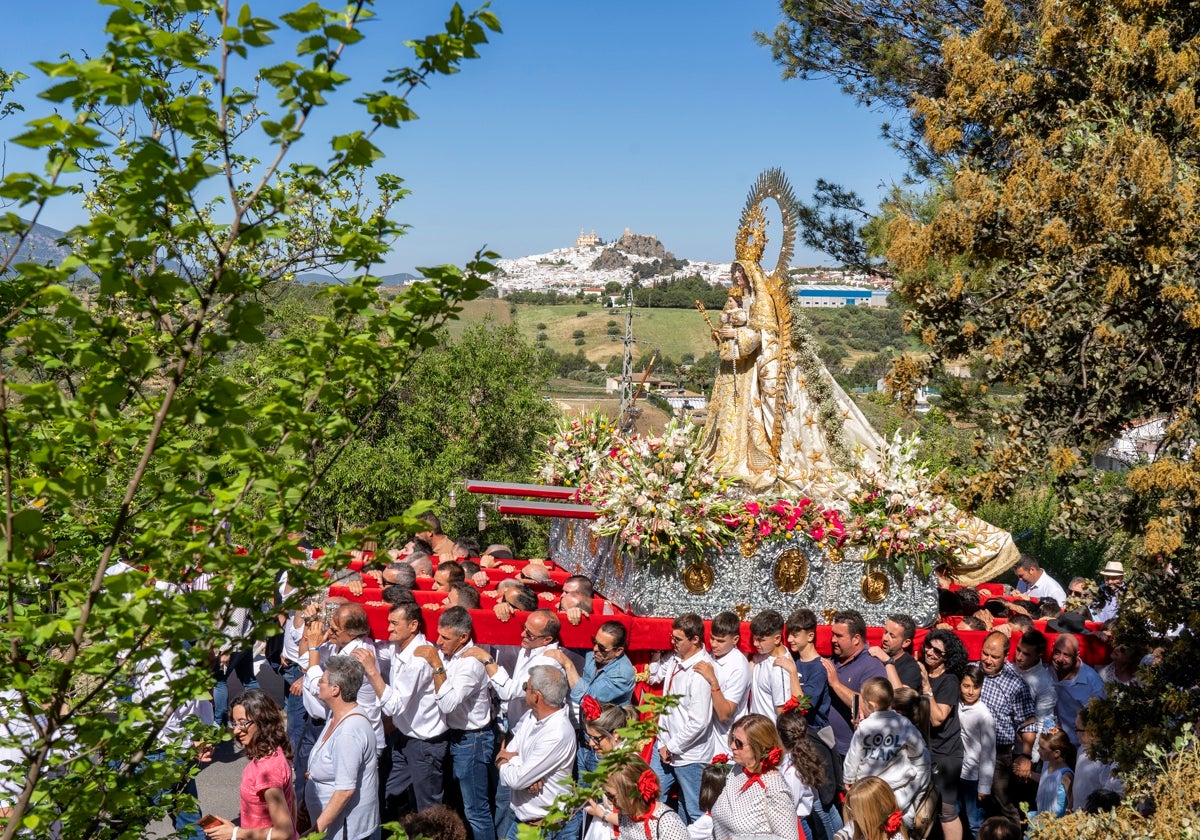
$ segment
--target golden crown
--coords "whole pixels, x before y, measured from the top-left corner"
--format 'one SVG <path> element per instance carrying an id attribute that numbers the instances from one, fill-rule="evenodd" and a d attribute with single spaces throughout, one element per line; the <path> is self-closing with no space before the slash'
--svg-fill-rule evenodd
<path id="1" fill-rule="evenodd" d="M 756 203 L 743 212 L 741 224 L 735 237 L 735 249 L 736 259 L 760 263 L 767 243 L 766 228 L 768 223 L 761 203 Z"/>

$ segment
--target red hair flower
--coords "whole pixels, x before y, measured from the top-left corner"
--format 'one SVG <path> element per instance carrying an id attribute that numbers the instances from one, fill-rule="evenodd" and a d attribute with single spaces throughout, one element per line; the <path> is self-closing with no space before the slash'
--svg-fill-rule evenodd
<path id="1" fill-rule="evenodd" d="M 763 758 L 761 762 L 761 770 L 765 771 L 779 766 L 783 755 L 781 747 L 773 747 Z"/>
<path id="2" fill-rule="evenodd" d="M 898 831 L 902 825 L 903 821 L 901 810 L 894 810 L 889 816 L 884 824 L 884 828 L 888 834 L 892 834 Z"/>
<path id="3" fill-rule="evenodd" d="M 652 770 L 646 769 L 639 777 L 637 785 L 639 793 L 644 801 L 648 803 L 654 802 L 658 798 L 659 790 L 658 778 Z"/>
<path id="4" fill-rule="evenodd" d="M 580 709 L 583 716 L 587 721 L 595 721 L 600 717 L 602 710 L 600 703 L 593 697 L 589 695 L 585 695 L 580 702 Z"/>
<path id="5" fill-rule="evenodd" d="M 714 756 L 711 761 L 712 764 L 724 764 L 729 763 L 731 757 L 727 754 L 722 753 Z"/>
<path id="6" fill-rule="evenodd" d="M 782 714 L 791 711 L 797 711 L 804 716 L 808 713 L 810 705 L 810 699 L 805 695 L 790 697 L 780 708 L 779 713 Z"/>

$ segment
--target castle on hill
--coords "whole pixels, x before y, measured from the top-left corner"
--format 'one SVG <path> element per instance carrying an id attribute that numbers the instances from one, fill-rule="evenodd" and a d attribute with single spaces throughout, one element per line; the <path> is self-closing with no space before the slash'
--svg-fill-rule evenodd
<path id="1" fill-rule="evenodd" d="M 600 246 L 604 244 L 603 240 L 597 235 L 594 229 L 588 235 L 582 227 L 580 234 L 575 243 L 575 248 L 584 248 Z"/>

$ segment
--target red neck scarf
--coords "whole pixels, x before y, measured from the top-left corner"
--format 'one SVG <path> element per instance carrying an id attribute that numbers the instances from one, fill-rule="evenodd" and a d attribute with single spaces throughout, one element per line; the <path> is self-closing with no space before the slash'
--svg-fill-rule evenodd
<path id="1" fill-rule="evenodd" d="M 744 792 L 757 783 L 764 791 L 766 786 L 762 779 L 763 775 L 776 767 L 782 759 L 782 750 L 775 746 L 762 758 L 758 772 L 752 772 L 743 768 L 746 778 L 739 792 Z"/>

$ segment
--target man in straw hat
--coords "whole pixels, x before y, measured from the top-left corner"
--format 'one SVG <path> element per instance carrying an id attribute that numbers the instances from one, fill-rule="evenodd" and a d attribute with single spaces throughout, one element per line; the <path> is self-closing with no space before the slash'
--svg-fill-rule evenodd
<path id="1" fill-rule="evenodd" d="M 1102 586 L 1100 592 L 1100 607 L 1094 611 L 1094 617 L 1096 621 L 1104 622 L 1116 617 L 1119 609 L 1119 597 L 1125 587 L 1124 579 L 1125 571 L 1121 561 L 1113 559 L 1107 562 L 1101 571 Z"/>

